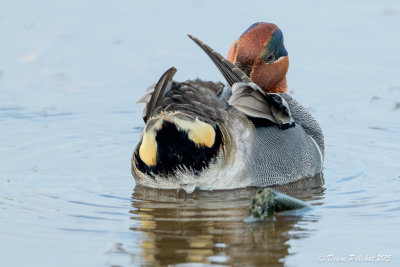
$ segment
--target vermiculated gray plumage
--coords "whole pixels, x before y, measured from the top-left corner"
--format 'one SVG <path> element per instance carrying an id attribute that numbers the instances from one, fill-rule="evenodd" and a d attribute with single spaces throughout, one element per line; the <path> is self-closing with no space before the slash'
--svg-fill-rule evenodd
<path id="1" fill-rule="evenodd" d="M 280 95 L 286 100 L 290 107 L 292 114 L 293 119 L 299 124 L 303 127 L 304 131 L 314 139 L 320 148 L 322 153 L 324 154 L 324 137 L 321 129 L 317 121 L 311 115 L 305 107 L 304 107 L 288 93 L 284 93 Z"/>
<path id="2" fill-rule="evenodd" d="M 282 130 L 275 126 L 267 127 L 257 127 L 255 131 L 255 135 L 253 147 L 251 155 L 247 160 L 251 176 L 256 177 L 253 185 L 261 187 L 266 185 L 285 184 L 298 180 L 305 177 L 309 177 L 322 171 L 322 159 L 319 150 L 304 130 L 300 124 L 296 124 L 296 126 L 285 130 Z"/>

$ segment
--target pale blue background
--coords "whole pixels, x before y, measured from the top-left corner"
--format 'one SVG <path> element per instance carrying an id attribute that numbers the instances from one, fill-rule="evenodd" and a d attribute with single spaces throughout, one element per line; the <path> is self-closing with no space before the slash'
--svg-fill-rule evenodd
<path id="1" fill-rule="evenodd" d="M 140 115 L 143 106 L 135 104 L 147 86 L 155 82 L 170 65 L 178 68 L 176 80 L 199 77 L 212 80 L 222 80 L 221 76 L 206 56 L 185 34 L 192 33 L 224 55 L 233 41 L 254 21 L 275 22 L 283 31 L 290 60 L 288 86 L 293 95 L 310 110 L 320 123 L 326 136 L 325 185 L 327 189 L 323 206 L 315 211 L 320 218 L 315 224 L 302 226 L 310 232 L 309 238 L 288 240 L 291 254 L 284 260 L 288 265 L 301 266 L 318 264 L 317 257 L 319 253 L 339 255 L 388 253 L 393 255 L 392 266 L 400 265 L 400 232 L 398 227 L 400 206 L 400 51 L 400 1 L 346 1 L 224 1 L 0 1 L 0 159 L 0 266 L 108 266 L 115 263 L 130 265 L 131 259 L 125 255 L 105 253 L 116 243 L 121 243 L 139 255 L 139 245 L 145 234 L 128 230 L 132 223 L 129 217 L 134 181 L 130 173 L 130 158 L 143 126 Z"/>

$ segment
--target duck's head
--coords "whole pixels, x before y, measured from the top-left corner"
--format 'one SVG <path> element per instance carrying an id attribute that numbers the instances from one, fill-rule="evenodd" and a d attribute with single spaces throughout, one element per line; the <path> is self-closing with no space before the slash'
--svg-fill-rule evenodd
<path id="1" fill-rule="evenodd" d="M 248 75 L 253 82 L 254 82 L 266 92 L 271 93 L 282 93 L 287 91 L 286 79 L 286 75 L 289 65 L 288 55 L 283 42 L 283 35 L 281 31 L 275 24 L 259 22 L 250 26 L 232 45 L 228 53 L 227 59 L 238 67 Z"/>

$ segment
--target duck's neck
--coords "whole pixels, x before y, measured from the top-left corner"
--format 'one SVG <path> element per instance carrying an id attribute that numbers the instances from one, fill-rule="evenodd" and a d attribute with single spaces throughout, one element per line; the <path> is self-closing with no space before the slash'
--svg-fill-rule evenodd
<path id="1" fill-rule="evenodd" d="M 262 89 L 268 93 L 286 93 L 287 91 L 287 82 L 286 77 L 280 81 L 275 87 L 271 88 L 270 88 L 266 90 L 263 87 Z"/>

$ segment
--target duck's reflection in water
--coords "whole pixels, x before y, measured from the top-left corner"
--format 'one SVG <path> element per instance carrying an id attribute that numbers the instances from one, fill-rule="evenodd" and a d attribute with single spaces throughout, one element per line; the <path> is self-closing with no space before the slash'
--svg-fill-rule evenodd
<path id="1" fill-rule="evenodd" d="M 240 265 L 263 265 L 269 263 L 283 266 L 283 259 L 289 254 L 287 241 L 292 238 L 304 238 L 309 234 L 300 227 L 295 225 L 302 220 L 314 221 L 319 219 L 315 216 L 303 216 L 301 212 L 280 214 L 276 216 L 275 221 L 267 221 L 259 223 L 247 223 L 243 221 L 248 215 L 250 201 L 256 189 L 252 188 L 224 191 L 198 191 L 188 195 L 184 191 L 151 189 L 138 186 L 134 189 L 132 204 L 133 208 L 131 212 L 133 223 L 131 230 L 144 233 L 148 236 L 143 238 L 140 245 L 142 251 L 140 256 L 142 265 L 163 265 L 189 263 L 194 263 Z M 279 191 L 306 201 L 321 202 L 314 200 L 322 199 L 324 192 L 322 174 L 313 178 L 304 180 L 284 186 L 274 187 Z"/>

